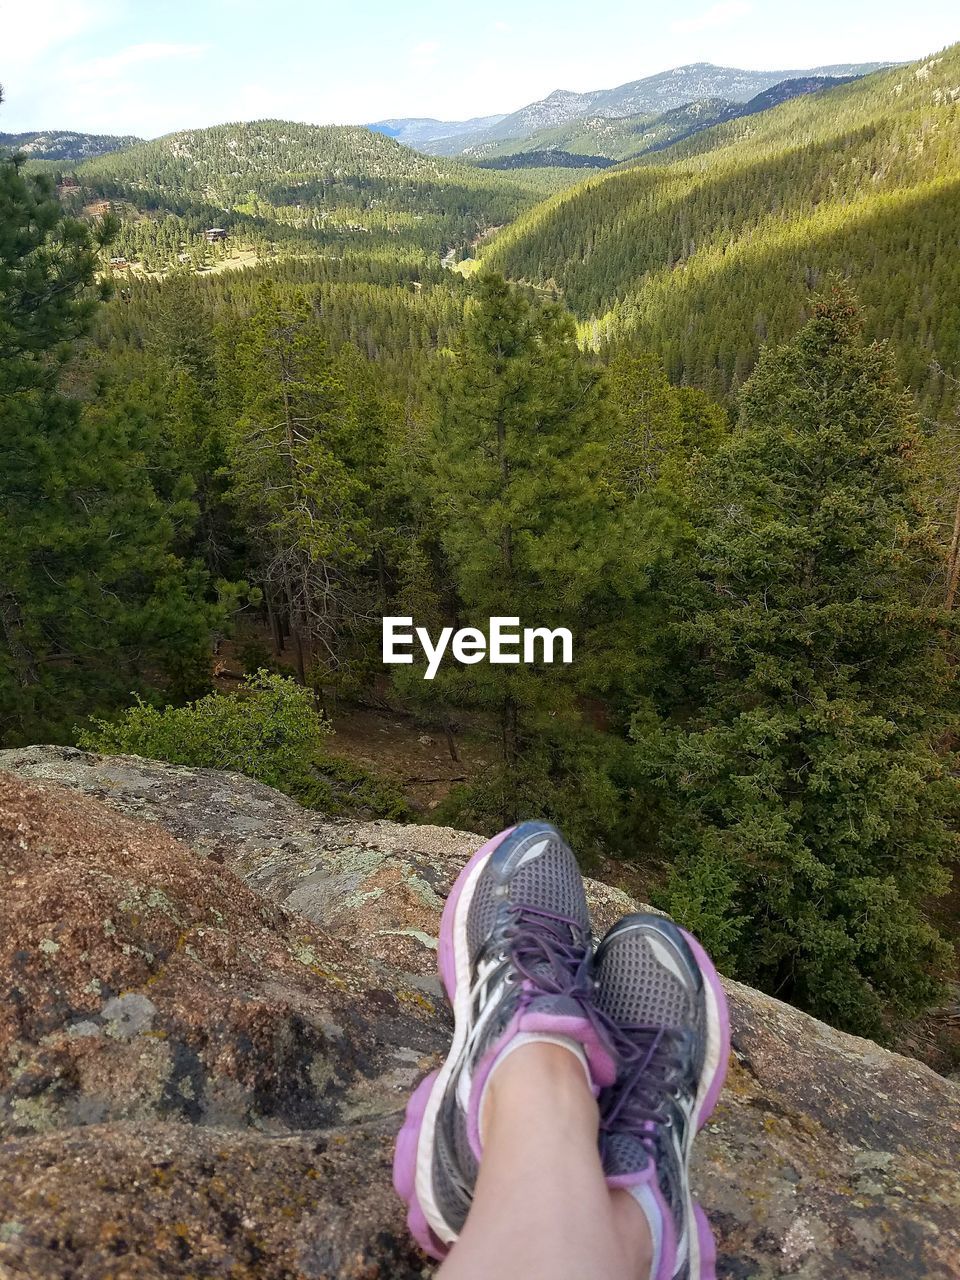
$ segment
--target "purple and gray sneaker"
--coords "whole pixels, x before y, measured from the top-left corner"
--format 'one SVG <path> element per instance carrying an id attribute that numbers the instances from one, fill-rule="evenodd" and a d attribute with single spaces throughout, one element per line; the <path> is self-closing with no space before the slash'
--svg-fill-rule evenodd
<path id="1" fill-rule="evenodd" d="M 575 857 L 556 829 L 543 822 L 526 822 L 495 837 L 476 852 L 455 883 L 441 918 L 438 969 L 455 1014 L 454 1042 L 442 1067 L 422 1081 L 410 1100 L 394 1154 L 394 1187 L 408 1206 L 408 1227 L 421 1247 L 438 1259 L 458 1237 L 470 1208 L 481 1152 L 480 1117 L 484 1086 L 503 1055 L 529 1038 L 560 1040 L 581 1053 L 596 1092 L 614 1082 L 617 1068 L 601 1022 L 593 1009 L 592 936 L 583 883 Z"/>
<path id="2" fill-rule="evenodd" d="M 628 1189 L 646 1213 L 656 1247 L 653 1280 L 714 1280 L 716 1245 L 705 1215 L 692 1198 L 689 1182 L 689 1161 L 693 1139 L 712 1112 L 724 1081 L 729 1053 L 729 1019 L 726 1001 L 716 970 L 700 944 L 668 919 L 648 913 L 625 916 L 606 935 L 596 953 L 597 1006 L 613 1028 L 619 1062 L 618 1082 L 601 1093 L 600 1147 L 608 1185 Z"/>

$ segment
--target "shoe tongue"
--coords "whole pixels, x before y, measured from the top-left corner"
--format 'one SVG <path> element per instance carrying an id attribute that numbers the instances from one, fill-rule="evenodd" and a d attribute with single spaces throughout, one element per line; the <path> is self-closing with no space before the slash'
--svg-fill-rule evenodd
<path id="1" fill-rule="evenodd" d="M 575 1017 L 579 1019 L 584 1019 L 583 1009 L 574 997 L 561 993 L 544 992 L 533 996 L 528 1005 L 528 1009 L 540 1014 L 548 1015 L 552 1017 Z"/>

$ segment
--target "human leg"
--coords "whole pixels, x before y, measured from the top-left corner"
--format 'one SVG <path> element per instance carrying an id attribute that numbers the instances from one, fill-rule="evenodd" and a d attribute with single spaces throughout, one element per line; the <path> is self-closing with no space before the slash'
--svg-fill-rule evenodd
<path id="1" fill-rule="evenodd" d="M 608 1191 L 597 1147 L 598 1109 L 579 1058 L 558 1045 L 532 1042 L 509 1054 L 490 1078 L 483 1110 L 483 1155 L 469 1215 L 458 1240 L 440 1270 L 441 1280 L 486 1280 L 495 1275 L 521 1275 L 527 1280 L 643 1280 L 650 1275 L 652 1245 L 645 1217 L 626 1193 Z"/>
<path id="2" fill-rule="evenodd" d="M 716 1248 L 709 1223 L 690 1192 L 689 1165 L 693 1140 L 713 1111 L 724 1080 L 730 1046 L 727 1004 L 717 972 L 699 942 L 663 916 L 637 913 L 622 919 L 607 934 L 596 952 L 597 1004 L 611 1028 L 618 1058 L 618 1081 L 600 1095 L 600 1149 L 609 1186 L 621 1189 L 643 1208 L 661 1243 L 655 1280 L 713 1280 Z"/>

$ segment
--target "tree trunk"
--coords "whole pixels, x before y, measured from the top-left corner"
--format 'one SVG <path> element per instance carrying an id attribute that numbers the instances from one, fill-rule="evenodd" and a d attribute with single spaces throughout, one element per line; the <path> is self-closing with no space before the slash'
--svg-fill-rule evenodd
<path id="1" fill-rule="evenodd" d="M 287 600 L 289 620 L 289 631 L 294 641 L 297 671 L 299 680 L 302 685 L 306 685 L 306 670 L 303 643 L 300 622 L 295 609 L 288 577 L 285 584 L 285 591 Z"/>
<path id="2" fill-rule="evenodd" d="M 22 689 L 35 685 L 39 682 L 39 673 L 34 655 L 22 640 L 22 619 L 18 602 L 12 593 L 0 587 L 0 623 L 7 646 L 15 667 L 17 682 Z"/>
<path id="3" fill-rule="evenodd" d="M 445 736 L 448 749 L 451 758 L 455 763 L 460 763 L 461 759 L 448 717 L 444 711 L 442 714 L 442 725 Z"/>
<path id="4" fill-rule="evenodd" d="M 497 435 L 503 491 L 505 495 L 509 479 L 509 466 L 506 454 L 506 430 L 502 412 L 497 419 Z M 512 529 L 509 524 L 505 524 L 502 532 L 501 547 L 505 569 L 508 579 L 512 576 Z"/>
<path id="5" fill-rule="evenodd" d="M 280 368 L 284 413 L 284 423 L 288 454 L 288 466 L 294 503 L 299 499 L 299 489 L 295 461 L 296 444 L 294 434 L 289 392 L 290 375 L 282 350 L 280 360 Z M 288 575 L 285 584 L 290 617 L 290 628 L 295 644 L 297 670 L 300 683 L 306 686 L 306 667 L 304 651 L 302 628 L 294 606 Z M 305 604 L 304 613 L 308 616 L 308 604 Z"/>
<path id="6" fill-rule="evenodd" d="M 283 642 L 282 629 L 277 615 L 273 607 L 268 588 L 265 583 L 264 588 L 264 597 L 275 655 L 279 656 L 283 651 Z"/>
<path id="7" fill-rule="evenodd" d="M 953 534 L 947 561 L 947 588 L 945 606 L 947 610 L 952 610 L 955 604 L 960 583 L 960 493 L 958 493 Z"/>
<path id="8" fill-rule="evenodd" d="M 296 663 L 299 682 L 305 686 L 306 684 L 306 674 L 304 650 L 300 629 L 298 623 L 292 623 L 292 633 L 295 644 Z"/>

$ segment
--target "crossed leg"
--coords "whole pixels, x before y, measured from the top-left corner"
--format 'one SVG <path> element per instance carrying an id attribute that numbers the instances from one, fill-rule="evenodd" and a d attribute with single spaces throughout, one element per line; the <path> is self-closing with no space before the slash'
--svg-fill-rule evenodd
<path id="1" fill-rule="evenodd" d="M 646 1216 L 628 1192 L 606 1188 L 597 1146 L 598 1110 L 579 1059 L 567 1049 L 551 1043 L 529 1043 L 507 1056 L 492 1074 L 483 1103 L 483 1155 L 470 1212 L 459 1239 L 438 1272 L 438 1280 L 484 1280 L 507 1275 L 523 1276 L 525 1280 L 648 1280 L 654 1251 Z"/>

